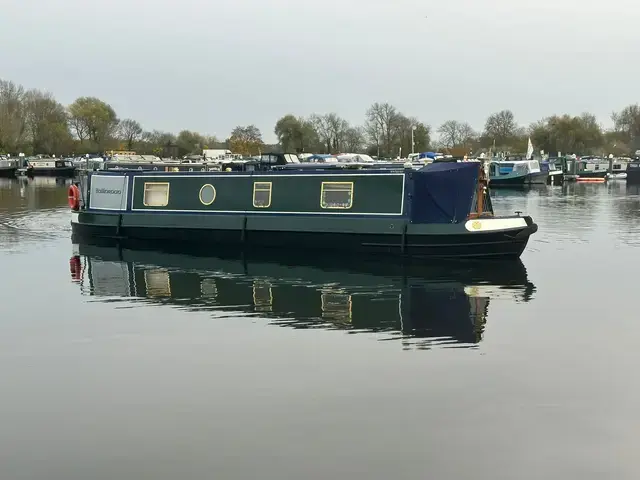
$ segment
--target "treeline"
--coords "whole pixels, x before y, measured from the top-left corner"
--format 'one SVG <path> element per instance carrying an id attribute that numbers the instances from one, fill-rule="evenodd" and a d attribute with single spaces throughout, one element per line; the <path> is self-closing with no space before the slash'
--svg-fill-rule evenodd
<path id="1" fill-rule="evenodd" d="M 255 154 L 262 148 L 261 132 L 253 125 L 236 127 L 228 139 L 221 141 L 214 137 L 186 130 L 177 134 L 157 130 L 145 131 L 139 122 L 133 119 L 120 119 L 109 104 L 95 97 L 80 97 L 67 107 L 57 101 L 52 94 L 33 89 L 29 90 L 12 82 L 0 79 L 0 153 L 16 154 L 21 152 L 27 154 L 82 155 L 86 153 L 97 153 L 112 150 L 133 150 L 141 154 L 154 154 L 162 156 L 182 156 L 193 153 L 201 153 L 204 148 L 228 148 L 238 153 Z"/>
<path id="2" fill-rule="evenodd" d="M 440 125 L 435 132 L 436 138 L 432 139 L 431 126 L 406 116 L 387 103 L 375 103 L 366 111 L 364 126 L 354 126 L 334 113 L 323 115 L 313 115 L 307 118 L 286 115 L 276 122 L 275 132 L 283 149 L 290 151 L 331 153 L 346 152 L 363 152 L 384 157 L 405 156 L 412 151 L 411 143 L 413 131 L 414 151 L 437 150 L 461 155 L 486 151 L 513 153 L 526 153 L 529 137 L 536 151 L 543 150 L 547 153 L 605 154 L 628 155 L 640 149 L 640 104 L 630 105 L 621 111 L 612 114 L 613 128 L 609 130 L 603 129 L 593 114 L 585 113 L 578 116 L 564 115 L 555 115 L 545 118 L 526 127 L 518 124 L 512 111 L 506 110 L 491 114 L 487 119 L 482 131 L 476 131 L 469 123 L 455 120 L 449 120 Z"/>
<path id="3" fill-rule="evenodd" d="M 605 130 L 593 115 L 586 113 L 577 116 L 553 115 L 527 126 L 519 125 L 510 109 L 489 115 L 481 132 L 464 121 L 447 120 L 433 132 L 429 124 L 404 114 L 388 103 L 375 103 L 366 111 L 363 125 L 353 125 L 335 113 L 319 114 L 303 117 L 287 114 L 277 121 L 274 130 L 280 145 L 265 145 L 260 130 L 254 125 L 236 126 L 225 140 L 186 130 L 177 134 L 157 130 L 147 131 L 135 119 L 120 119 L 109 104 L 95 97 L 80 97 L 68 106 L 62 105 L 50 93 L 37 90 L 25 90 L 22 86 L 0 79 L 0 153 L 51 154 L 79 155 L 112 150 L 134 150 L 139 153 L 174 157 L 200 153 L 205 148 L 227 148 L 236 153 L 251 155 L 276 148 L 289 152 L 335 153 L 344 152 L 365 153 L 382 157 L 405 156 L 412 151 L 441 150 L 459 154 L 489 150 L 524 154 L 529 137 L 537 151 L 585 154 L 631 154 L 640 148 L 640 105 L 634 104 L 612 114 L 613 128 Z"/>

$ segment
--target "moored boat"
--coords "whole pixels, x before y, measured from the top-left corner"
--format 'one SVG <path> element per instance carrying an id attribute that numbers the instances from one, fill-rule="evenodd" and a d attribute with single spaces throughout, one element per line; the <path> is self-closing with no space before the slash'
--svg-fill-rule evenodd
<path id="1" fill-rule="evenodd" d="M 564 173 L 562 169 L 558 167 L 556 163 L 557 159 L 555 158 L 548 158 L 547 160 L 540 162 L 540 168 L 542 172 L 547 172 L 548 176 L 547 180 L 547 184 L 552 185 L 561 185 L 564 180 Z"/>
<path id="2" fill-rule="evenodd" d="M 51 158 L 45 158 L 43 159 L 29 159 L 27 162 L 26 170 L 25 172 L 27 176 L 42 176 L 65 177 L 74 177 L 76 170 L 76 168 L 70 160 Z"/>
<path id="3" fill-rule="evenodd" d="M 17 172 L 18 166 L 16 161 L 2 158 L 0 158 L 0 177 L 15 177 Z"/>
<path id="4" fill-rule="evenodd" d="M 542 171 L 538 160 L 506 160 L 504 161 L 492 161 L 489 166 L 489 173 L 490 185 L 493 187 L 518 187 L 527 185 L 546 184 L 549 175 L 548 171 Z"/>
<path id="5" fill-rule="evenodd" d="M 633 185 L 640 184 L 640 159 L 636 159 L 636 160 L 629 162 L 626 169 L 627 176 L 626 180 L 628 185 Z"/>
<path id="6" fill-rule="evenodd" d="M 426 258 L 476 257 L 495 258 L 519 257 L 538 227 L 529 216 L 494 216 L 481 162 L 434 163 L 417 170 L 406 168 L 339 170 L 286 169 L 265 171 L 208 173 L 190 172 L 91 172 L 83 183 L 70 187 L 73 233 L 80 236 L 148 240 L 171 243 L 207 245 L 217 244 L 247 247 L 267 247 L 308 250 L 333 250 L 357 253 Z"/>

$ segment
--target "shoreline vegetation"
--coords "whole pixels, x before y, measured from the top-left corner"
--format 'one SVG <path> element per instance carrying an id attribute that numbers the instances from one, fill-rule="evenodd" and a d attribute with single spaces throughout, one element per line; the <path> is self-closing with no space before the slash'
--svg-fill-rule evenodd
<path id="1" fill-rule="evenodd" d="M 379 157 L 405 156 L 412 151 L 412 138 L 415 152 L 437 150 L 459 155 L 483 151 L 523 153 L 530 137 L 535 149 L 551 154 L 566 153 L 624 156 L 631 155 L 640 148 L 640 104 L 631 104 L 620 111 L 612 113 L 613 129 L 604 129 L 590 112 L 575 116 L 567 114 L 554 114 L 527 126 L 519 125 L 512 111 L 504 110 L 490 114 L 480 132 L 464 121 L 449 120 L 434 128 L 419 119 L 405 115 L 389 103 L 375 103 L 366 111 L 363 125 L 352 125 L 336 113 L 316 114 L 304 118 L 287 113 L 277 121 L 273 129 L 280 143 L 266 146 L 256 125 L 236 126 L 228 138 L 222 139 L 186 130 L 176 133 L 157 130 L 147 131 L 135 119 L 120 119 L 109 103 L 94 97 L 80 97 L 68 106 L 62 104 L 50 93 L 34 89 L 28 90 L 14 82 L 0 79 L 0 154 L 19 154 L 79 155 L 116 150 L 133 150 L 140 154 L 181 157 L 188 154 L 198 154 L 207 148 L 225 148 L 242 155 L 255 155 L 262 151 L 283 151 L 293 153 L 365 153 Z"/>

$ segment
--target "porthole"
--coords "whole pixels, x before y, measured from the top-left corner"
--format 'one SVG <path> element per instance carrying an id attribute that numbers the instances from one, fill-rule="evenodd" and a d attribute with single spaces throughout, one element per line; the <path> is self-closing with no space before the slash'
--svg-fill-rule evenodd
<path id="1" fill-rule="evenodd" d="M 193 172 L 193 168 L 189 168 L 189 172 Z"/>
<path id="2" fill-rule="evenodd" d="M 204 166 L 202 169 L 201 167 L 201 171 L 205 171 L 205 170 Z"/>
<path id="3" fill-rule="evenodd" d="M 208 205 L 212 204 L 215 200 L 216 196 L 216 189 L 210 184 L 206 184 L 201 187 L 199 195 L 200 202 L 204 205 Z"/>

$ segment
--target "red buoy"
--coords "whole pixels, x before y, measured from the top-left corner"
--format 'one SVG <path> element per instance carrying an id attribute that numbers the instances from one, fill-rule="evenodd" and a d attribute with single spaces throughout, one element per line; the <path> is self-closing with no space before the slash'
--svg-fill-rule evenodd
<path id="1" fill-rule="evenodd" d="M 71 185 L 68 190 L 68 204 L 71 209 L 75 211 L 79 210 L 80 204 L 80 192 L 79 188 L 75 185 Z"/>

